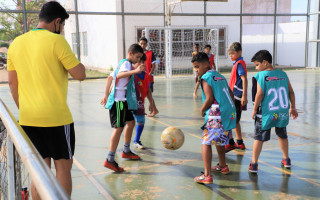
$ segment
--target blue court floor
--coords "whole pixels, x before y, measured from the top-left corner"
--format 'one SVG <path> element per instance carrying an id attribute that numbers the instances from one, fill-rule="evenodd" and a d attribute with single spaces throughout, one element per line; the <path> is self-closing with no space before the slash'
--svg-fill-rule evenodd
<path id="1" fill-rule="evenodd" d="M 273 129 L 271 140 L 264 145 L 259 162 L 259 171 L 257 175 L 249 175 L 248 168 L 252 154 L 253 134 L 254 136 L 253 120 L 250 118 L 253 106 L 251 100 L 251 79 L 254 73 L 248 73 L 249 90 L 248 95 L 249 104 L 248 111 L 242 113 L 241 124 L 246 147 L 245 151 L 237 150 L 227 153 L 227 162 L 231 171 L 230 175 L 213 174 L 214 182 L 210 185 L 202 185 L 194 182 L 193 178 L 199 175 L 203 169 L 201 150 L 201 132 L 200 127 L 204 120 L 200 115 L 199 111 L 202 104 L 200 89 L 198 93 L 198 99 L 194 100 L 192 96 L 194 85 L 193 78 L 156 79 L 154 97 L 155 101 L 160 112 L 155 118 L 147 118 L 146 125 L 142 135 L 142 143 L 148 148 L 144 150 L 136 150 L 132 145 L 131 149 L 142 157 L 142 161 L 129 161 L 121 158 L 120 154 L 123 148 L 123 138 L 119 144 L 116 159 L 126 172 L 119 174 L 103 167 L 103 163 L 107 155 L 112 131 L 109 120 L 109 112 L 100 105 L 100 100 L 104 95 L 105 80 L 90 80 L 82 82 L 73 81 L 69 83 L 68 103 L 74 118 L 76 133 L 76 147 L 72 172 L 73 184 L 72 199 L 199 199 L 320 199 L 320 193 L 320 86 L 320 72 L 316 70 L 298 70 L 287 72 L 296 95 L 296 104 L 299 114 L 298 120 L 291 120 L 287 129 L 289 133 L 289 153 L 293 165 L 291 170 L 285 170 L 281 168 L 280 163 L 282 156 L 277 138 Z M 163 148 L 160 139 L 161 132 L 168 126 L 174 126 L 179 128 L 185 133 L 185 143 L 179 150 L 173 151 Z M 10 95 L 8 85 L 4 84 L 0 86 L 1 98 L 13 113 L 18 117 L 18 112 Z M 213 147 L 213 165 L 217 163 L 217 153 Z"/>

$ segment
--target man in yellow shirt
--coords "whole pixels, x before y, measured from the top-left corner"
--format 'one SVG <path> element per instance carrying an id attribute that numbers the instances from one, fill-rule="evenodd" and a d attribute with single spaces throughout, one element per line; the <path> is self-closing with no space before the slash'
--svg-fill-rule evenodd
<path id="1" fill-rule="evenodd" d="M 75 137 L 73 119 L 67 104 L 68 76 L 69 72 L 73 78 L 81 81 L 85 79 L 85 67 L 78 61 L 64 37 L 59 34 L 63 31 L 65 20 L 69 18 L 69 14 L 58 2 L 52 1 L 43 5 L 39 15 L 39 22 L 37 28 L 30 31 L 16 38 L 12 43 L 8 51 L 8 77 L 10 89 L 14 100 L 19 109 L 19 122 L 49 167 L 51 167 L 51 159 L 53 159 L 56 171 L 56 177 L 69 195 L 71 196 L 72 187 L 71 172 L 75 142 Z M 40 199 L 32 183 L 31 187 L 33 199 Z"/>

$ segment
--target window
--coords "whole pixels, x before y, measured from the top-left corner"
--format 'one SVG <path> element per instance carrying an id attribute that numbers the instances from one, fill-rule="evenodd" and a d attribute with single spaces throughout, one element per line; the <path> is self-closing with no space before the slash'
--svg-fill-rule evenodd
<path id="1" fill-rule="evenodd" d="M 77 55 L 77 42 L 76 33 L 72 33 L 72 49 L 73 53 Z"/>
<path id="2" fill-rule="evenodd" d="M 87 32 L 82 32 L 82 51 L 81 52 L 83 56 L 88 56 L 88 52 L 87 39 Z"/>

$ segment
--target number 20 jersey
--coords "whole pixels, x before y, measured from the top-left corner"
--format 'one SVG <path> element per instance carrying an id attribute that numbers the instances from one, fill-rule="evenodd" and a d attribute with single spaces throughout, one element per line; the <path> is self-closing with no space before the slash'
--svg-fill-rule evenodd
<path id="1" fill-rule="evenodd" d="M 289 122 L 289 109 L 290 105 L 289 96 L 288 82 L 288 78 L 286 73 L 277 69 L 270 71 L 262 71 L 257 73 L 254 77 L 257 81 L 261 88 L 263 93 L 263 98 L 261 103 L 262 115 L 262 130 L 267 130 L 273 127 L 286 127 Z"/>

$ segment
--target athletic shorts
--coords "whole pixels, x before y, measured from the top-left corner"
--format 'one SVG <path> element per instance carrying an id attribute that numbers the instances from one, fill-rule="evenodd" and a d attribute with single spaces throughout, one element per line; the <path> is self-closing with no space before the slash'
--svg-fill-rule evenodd
<path id="1" fill-rule="evenodd" d="M 127 101 L 117 101 L 119 102 L 114 102 L 114 103 L 111 109 L 109 110 L 110 120 L 111 125 L 113 128 L 124 127 L 127 121 L 130 121 L 134 120 L 133 114 L 132 112 L 128 110 L 128 106 Z"/>
<path id="2" fill-rule="evenodd" d="M 241 118 L 242 110 L 241 105 L 241 101 L 236 99 L 235 100 L 236 114 L 236 123 L 239 123 Z"/>
<path id="3" fill-rule="evenodd" d="M 202 144 L 209 145 L 213 145 L 224 146 L 228 144 L 229 144 L 230 134 L 231 136 L 231 130 L 227 131 L 224 130 L 224 128 L 212 128 L 214 129 L 208 128 L 210 129 L 204 129 L 202 136 Z"/>
<path id="4" fill-rule="evenodd" d="M 61 126 L 53 127 L 41 127 L 25 126 L 21 126 L 24 130 L 42 157 L 43 158 L 53 158 L 54 160 L 65 159 L 72 159 L 74 154 L 75 142 L 75 138 L 74 123 L 69 124 Z"/>
<path id="5" fill-rule="evenodd" d="M 145 123 L 145 115 L 135 115 L 134 113 L 134 117 L 137 123 L 142 124 L 144 125 Z"/>
<path id="6" fill-rule="evenodd" d="M 262 130 L 262 122 L 261 118 L 257 117 L 255 119 L 255 134 L 254 139 L 265 142 L 263 141 L 270 141 L 271 129 L 266 130 Z M 285 139 L 287 138 L 287 134 L 286 127 L 282 127 L 282 128 L 275 127 L 275 131 L 278 137 L 283 138 L 281 139 Z"/>
<path id="7" fill-rule="evenodd" d="M 151 88 L 151 92 L 155 91 L 154 90 L 154 86 L 153 88 L 154 85 L 154 82 L 150 82 L 149 85 L 150 90 Z"/>

